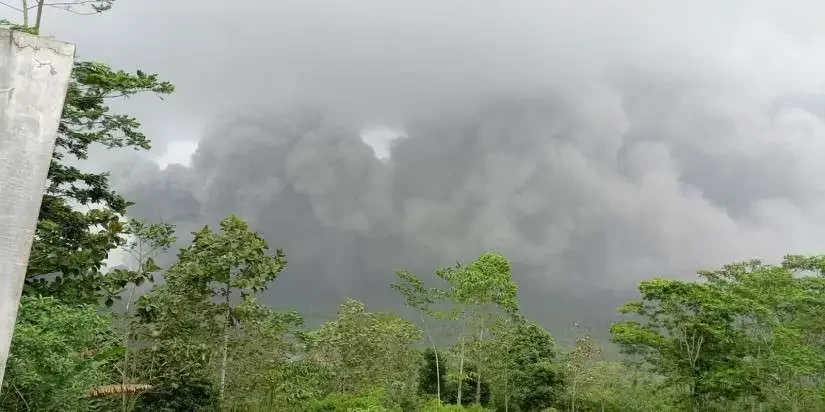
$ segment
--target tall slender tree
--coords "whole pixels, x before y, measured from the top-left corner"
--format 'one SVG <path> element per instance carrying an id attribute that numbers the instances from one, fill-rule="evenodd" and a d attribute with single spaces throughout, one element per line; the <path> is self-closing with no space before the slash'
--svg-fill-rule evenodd
<path id="1" fill-rule="evenodd" d="M 193 299 L 202 301 L 204 306 L 222 319 L 221 332 L 219 378 L 219 392 L 222 399 L 226 386 L 229 357 L 229 343 L 233 328 L 243 321 L 243 314 L 254 313 L 248 309 L 255 305 L 256 295 L 267 289 L 270 283 L 277 278 L 286 266 L 286 256 L 282 249 L 271 251 L 267 243 L 260 234 L 250 231 L 247 223 L 236 216 L 232 215 L 220 221 L 219 232 L 214 232 L 207 226 L 195 234 L 192 244 L 180 251 L 178 262 L 169 269 L 166 280 L 172 293 L 184 293 Z M 213 298 L 218 298 L 217 303 L 211 303 Z"/>
<path id="2" fill-rule="evenodd" d="M 438 318 L 444 318 L 443 314 L 437 310 L 436 305 L 447 297 L 443 290 L 436 288 L 426 288 L 423 281 L 410 272 L 401 269 L 397 273 L 398 281 L 394 282 L 391 287 L 399 292 L 405 298 L 406 304 L 410 307 L 421 311 L 420 318 L 424 332 L 432 348 L 435 370 L 436 395 L 439 402 L 442 400 L 441 393 L 442 374 L 438 348 L 430 327 L 429 326 L 424 315 Z"/>
<path id="3" fill-rule="evenodd" d="M 460 337 L 459 364 L 459 375 L 463 374 L 465 352 L 466 326 L 468 321 L 472 322 L 477 330 L 477 342 L 483 342 L 485 331 L 489 325 L 491 315 L 501 312 L 508 314 L 514 314 L 518 312 L 519 306 L 517 294 L 519 288 L 512 278 L 509 260 L 498 254 L 489 252 L 481 255 L 467 266 L 458 265 L 453 268 L 437 271 L 436 275 L 446 281 L 451 286 L 447 294 L 458 309 L 459 317 L 462 323 L 462 332 Z M 482 372 L 484 367 L 483 362 L 476 361 L 476 403 L 481 403 Z M 462 392 L 459 384 L 458 403 L 461 404 Z"/>
<path id="4" fill-rule="evenodd" d="M 392 286 L 404 296 L 409 306 L 422 310 L 441 319 L 457 321 L 461 324 L 458 336 L 458 364 L 457 373 L 450 378 L 457 383 L 457 403 L 462 405 L 464 393 L 463 387 L 466 380 L 465 361 L 467 350 L 468 328 L 476 328 L 477 334 L 471 333 L 481 343 L 484 339 L 484 335 L 491 322 L 490 316 L 502 313 L 512 315 L 518 312 L 518 285 L 513 281 L 509 260 L 498 254 L 489 252 L 481 255 L 467 266 L 458 263 L 454 266 L 442 268 L 435 271 L 435 275 L 446 283 L 446 288 L 426 288 L 420 279 L 407 271 L 398 271 L 399 280 Z M 481 403 L 483 362 L 476 358 L 475 375 L 476 390 L 475 397 L 476 403 Z"/>
<path id="5" fill-rule="evenodd" d="M 132 218 L 126 225 L 125 233 L 130 237 L 127 243 L 123 248 L 124 255 L 131 261 L 127 262 L 130 266 L 118 268 L 106 275 L 104 279 L 104 288 L 107 298 L 106 305 L 111 306 L 115 300 L 123 301 L 123 310 L 122 317 L 123 361 L 120 366 L 121 378 L 121 385 L 133 384 L 137 373 L 135 365 L 130 363 L 131 343 L 133 333 L 133 305 L 138 288 L 147 283 L 153 283 L 155 274 L 162 269 L 155 263 L 155 259 L 161 254 L 166 252 L 176 240 L 174 232 L 174 226 L 165 223 L 153 224 L 148 224 Z M 133 409 L 136 397 L 125 391 L 121 395 L 122 401 L 121 410 L 125 412 Z"/>

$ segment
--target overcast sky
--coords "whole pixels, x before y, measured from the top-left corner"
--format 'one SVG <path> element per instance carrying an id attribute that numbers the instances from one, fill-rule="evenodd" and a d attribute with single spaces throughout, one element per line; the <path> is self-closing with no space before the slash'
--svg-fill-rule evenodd
<path id="1" fill-rule="evenodd" d="M 111 11 L 99 16 L 77 16 L 54 10 L 46 16 L 45 31 L 78 44 L 79 58 L 104 60 L 124 69 L 140 68 L 158 72 L 177 84 L 180 93 L 163 106 L 153 101 L 129 109 L 140 114 L 159 146 L 165 141 L 199 139 L 204 127 L 203 119 L 232 110 L 312 98 L 346 107 L 376 121 L 401 122 L 412 112 L 462 96 L 492 89 L 522 90 L 571 82 L 590 83 L 616 63 L 631 63 L 656 72 L 670 72 L 675 76 L 716 70 L 758 84 L 760 89 L 773 92 L 778 87 L 815 90 L 824 86 L 823 26 L 818 18 L 825 6 L 815 1 L 731 0 L 727 1 L 591 0 L 582 1 L 546 0 L 495 1 L 491 0 L 352 1 L 310 0 L 246 1 L 241 7 L 225 1 L 118 0 Z"/>
<path id="2" fill-rule="evenodd" d="M 118 185 L 139 203 L 134 213 L 194 228 L 235 210 L 251 221 L 274 245 L 286 247 L 291 265 L 282 288 L 304 288 L 309 296 L 321 289 L 331 298 L 386 289 L 394 267 L 405 266 L 424 271 L 495 248 L 514 260 L 528 309 L 550 317 L 547 300 L 592 293 L 623 293 L 654 274 L 689 278 L 694 270 L 756 256 L 775 261 L 788 252 L 822 252 L 825 220 L 825 165 L 825 98 L 825 5 L 822 1 L 504 0 L 331 1 L 317 0 L 224 2 L 210 1 L 119 0 L 112 12 L 83 17 L 54 12 L 46 16 L 45 31 L 78 44 L 78 58 L 106 61 L 118 68 L 156 72 L 175 83 L 179 92 L 164 102 L 145 96 L 117 106 L 142 119 L 157 145 L 150 157 L 163 163 L 184 162 L 197 141 L 201 143 L 190 166 L 162 169 L 148 161 L 113 162 L 114 154 L 97 158 L 97 165 L 112 168 Z M 364 129 L 392 129 L 369 139 L 386 142 L 392 133 L 407 136 L 375 151 L 361 141 Z"/>

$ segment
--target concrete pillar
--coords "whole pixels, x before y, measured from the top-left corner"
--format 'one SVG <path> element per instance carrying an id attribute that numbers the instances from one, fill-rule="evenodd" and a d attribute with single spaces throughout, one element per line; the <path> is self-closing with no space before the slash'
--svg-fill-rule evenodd
<path id="1" fill-rule="evenodd" d="M 74 46 L 51 39 L 0 29 L 0 383 L 3 378 L 37 220 L 63 106 L 74 58 Z"/>

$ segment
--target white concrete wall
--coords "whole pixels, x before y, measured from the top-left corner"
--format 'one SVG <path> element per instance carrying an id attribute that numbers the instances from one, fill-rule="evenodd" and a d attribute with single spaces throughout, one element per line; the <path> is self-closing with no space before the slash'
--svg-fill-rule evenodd
<path id="1" fill-rule="evenodd" d="M 0 29 L 0 383 L 3 378 L 31 246 L 62 109 L 74 58 L 74 46 L 51 39 Z"/>

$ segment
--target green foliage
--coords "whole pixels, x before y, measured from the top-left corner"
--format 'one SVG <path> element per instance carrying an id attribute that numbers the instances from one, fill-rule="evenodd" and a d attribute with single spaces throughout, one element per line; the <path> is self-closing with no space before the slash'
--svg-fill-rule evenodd
<path id="1" fill-rule="evenodd" d="M 112 72 L 106 65 L 78 62 L 70 88 L 30 266 L 27 291 L 0 400 L 0 407 L 13 410 L 91 410 L 94 405 L 83 395 L 90 386 L 114 382 L 149 383 L 155 388 L 134 400 L 137 411 L 281 410 L 285 411 L 485 411 L 484 406 L 506 411 L 715 411 L 720 410 L 825 411 L 825 293 L 825 256 L 788 256 L 779 266 L 750 261 L 701 272 L 699 282 L 654 279 L 640 283 L 641 300 L 626 303 L 619 311 L 629 317 L 611 326 L 611 339 L 626 356 L 623 362 L 607 361 L 590 335 L 580 336 L 566 354 L 557 347 L 551 334 L 519 313 L 518 289 L 506 257 L 486 252 L 472 262 L 435 270 L 435 288 L 408 271 L 399 271 L 393 287 L 420 316 L 422 330 L 393 313 L 369 313 L 363 303 L 348 298 L 341 304 L 337 318 L 312 331 L 302 330 L 302 318 L 295 312 L 279 312 L 258 302 L 257 298 L 287 267 L 284 251 L 270 249 L 266 241 L 234 214 L 221 221 L 217 232 L 205 226 L 179 254 L 177 263 L 166 272 L 166 284 L 154 286 L 155 258 L 175 242 L 172 226 L 123 220 L 128 203 L 108 187 L 107 174 L 88 174 L 67 165 L 73 159 L 85 159 L 93 143 L 112 148 L 148 149 L 149 142 L 134 118 L 109 113 L 105 100 L 138 92 L 169 93 L 173 88 L 153 75 Z M 89 307 L 73 304 L 99 302 L 103 296 L 107 305 L 124 300 L 126 322 L 118 344 L 108 320 Z M 135 264 L 104 275 L 100 269 L 109 252 L 119 246 L 134 258 Z M 137 287 L 152 288 L 139 299 L 137 315 L 131 319 L 130 307 Z M 445 341 L 437 341 L 432 334 L 432 326 L 454 328 Z M 425 335 L 431 348 L 421 351 L 414 346 Z M 38 275 L 57 273 L 55 279 Z"/>
<path id="2" fill-rule="evenodd" d="M 468 355 L 466 342 L 468 338 L 476 340 L 474 347 L 478 348 L 489 329 L 488 325 L 495 322 L 499 315 L 514 316 L 518 311 L 518 285 L 513 281 L 509 261 L 496 253 L 489 252 L 483 254 L 466 266 L 460 264 L 436 270 L 435 275 L 448 285 L 446 289 L 424 287 L 424 282 L 408 271 L 397 271 L 398 281 L 392 284 L 393 288 L 401 293 L 408 305 L 438 319 L 460 321 L 461 328 L 458 334 L 459 345 L 455 348 L 457 364 L 450 373 L 443 373 L 457 390 L 455 403 L 464 404 L 466 399 L 463 395 L 468 381 L 472 377 L 475 383 L 475 403 L 481 403 L 484 383 L 481 377 L 488 361 L 483 350 L 474 350 L 473 374 L 469 373 L 471 367 L 465 367 L 465 361 Z M 428 336 L 431 342 L 435 346 L 432 336 Z M 443 310 L 445 303 L 449 308 Z M 468 333 L 468 327 L 473 331 Z"/>
<path id="3" fill-rule="evenodd" d="M 111 308 L 115 300 L 122 301 L 125 296 L 125 301 L 121 312 L 116 312 L 121 321 L 121 336 L 124 354 L 119 366 L 121 384 L 141 384 L 136 378 L 140 373 L 140 367 L 131 356 L 133 351 L 132 339 L 136 338 L 134 320 L 132 316 L 132 308 L 138 287 L 147 282 L 153 282 L 155 273 L 162 269 L 155 264 L 154 258 L 167 251 L 175 241 L 174 226 L 167 224 L 147 224 L 138 220 L 132 219 L 127 223 L 125 233 L 129 235 L 129 239 L 123 247 L 123 251 L 132 261 L 127 263 L 132 266 L 119 268 L 109 273 L 103 278 L 102 287 L 106 298 L 104 305 Z M 135 398 L 141 395 L 121 394 L 121 406 L 122 412 L 127 412 L 134 403 Z"/>
<path id="4" fill-rule="evenodd" d="M 436 270 L 435 275 L 447 283 L 447 289 L 427 288 L 422 280 L 410 272 L 403 270 L 397 272 L 398 280 L 390 285 L 405 298 L 407 305 L 441 319 L 457 319 L 468 315 L 467 311 L 480 310 L 492 305 L 512 314 L 518 311 L 518 285 L 513 281 L 509 261 L 501 255 L 489 252 L 482 255 L 466 266 L 460 264 Z M 448 302 L 455 306 L 449 311 L 440 311 L 435 307 Z"/>
<path id="5" fill-rule="evenodd" d="M 43 198 L 35 237 L 27 272 L 27 292 L 58 297 L 67 302 L 96 303 L 100 296 L 104 277 L 101 268 L 110 251 L 124 244 L 125 226 L 121 221 L 130 203 L 109 187 L 108 174 L 85 172 L 69 164 L 75 159 L 86 159 L 91 146 L 98 145 L 110 149 L 129 147 L 144 150 L 150 147 L 149 139 L 140 131 L 140 123 L 131 116 L 112 113 L 106 102 L 111 99 L 146 92 L 162 95 L 172 93 L 175 89 L 170 83 L 159 80 L 157 75 L 138 71 L 133 74 L 114 70 L 101 62 L 77 62 L 73 69 L 48 176 L 50 184 Z"/>
<path id="6" fill-rule="evenodd" d="M 195 234 L 192 244 L 179 252 L 179 260 L 166 273 L 167 284 L 140 298 L 139 303 L 139 314 L 145 324 L 157 326 L 155 332 L 159 337 L 164 335 L 161 330 L 168 326 L 187 329 L 185 322 L 192 322 L 190 327 L 212 332 L 223 328 L 228 313 L 231 325 L 243 321 L 255 321 L 259 316 L 270 317 L 270 313 L 257 305 L 253 295 L 266 289 L 268 283 L 275 279 L 286 266 L 285 253 L 279 249 L 271 254 L 266 242 L 258 233 L 248 231 L 248 224 L 233 215 L 220 222 L 220 232 L 214 232 L 207 226 Z M 239 305 L 231 306 L 232 293 L 236 291 L 242 301 Z M 221 302 L 213 302 L 214 297 L 221 297 Z"/>
<path id="7" fill-rule="evenodd" d="M 487 412 L 492 410 L 478 405 L 468 405 L 462 406 L 451 404 L 446 404 L 439 402 L 436 400 L 431 400 L 422 407 L 422 412 Z"/>
<path id="8" fill-rule="evenodd" d="M 437 275 L 450 284 L 451 288 L 449 296 L 456 303 L 469 306 L 495 304 L 507 312 L 514 313 L 518 311 L 517 284 L 512 280 L 510 264 L 508 260 L 499 254 L 488 252 L 480 256 L 467 266 L 458 265 L 454 268 L 448 268 L 437 271 Z"/>
<path id="9" fill-rule="evenodd" d="M 233 214 L 220 222 L 220 232 L 213 232 L 208 226 L 196 233 L 191 245 L 180 251 L 178 262 L 169 271 L 167 278 L 170 287 L 185 294 L 198 298 L 209 298 L 217 296 L 228 297 L 236 290 L 242 298 L 254 295 L 265 290 L 270 282 L 274 280 L 286 266 L 286 258 L 283 250 L 277 249 L 270 255 L 268 243 L 257 233 L 249 231 L 248 224 Z M 218 305 L 222 311 L 230 310 L 224 301 Z"/>
<path id="10" fill-rule="evenodd" d="M 95 307 L 67 305 L 49 297 L 24 296 L 22 299 L 3 386 L 0 392 L 0 409 L 11 411 L 87 411 L 92 406 L 86 394 L 87 390 L 95 386 L 108 384 L 112 366 L 122 352 L 108 318 L 96 313 Z"/>
<path id="11" fill-rule="evenodd" d="M 436 396 L 438 392 L 438 388 L 445 388 L 445 378 L 447 371 L 446 364 L 439 365 L 438 371 L 436 367 L 436 353 L 432 348 L 427 348 L 422 353 L 423 362 L 418 373 L 419 378 L 418 387 L 421 394 Z M 447 358 L 445 353 L 441 353 L 438 355 L 442 360 Z"/>
<path id="12" fill-rule="evenodd" d="M 18 23 L 14 23 L 6 19 L 0 19 L 0 28 L 5 29 L 16 31 L 21 31 L 30 34 L 38 34 L 36 29 L 32 27 L 28 27 Z"/>
<path id="13" fill-rule="evenodd" d="M 492 328 L 494 338 L 489 340 L 484 344 L 483 349 L 488 355 L 489 380 L 493 383 L 493 391 L 497 407 L 515 411 L 525 411 L 542 410 L 555 404 L 564 387 L 563 378 L 559 367 L 555 362 L 557 351 L 554 339 L 548 331 L 523 317 L 501 319 Z"/>
<path id="14" fill-rule="evenodd" d="M 148 356 L 153 363 L 159 358 L 165 366 L 160 373 L 146 378 L 163 382 L 173 382 L 181 376 L 192 375 L 192 379 L 206 377 L 204 370 L 217 370 L 219 394 L 221 399 L 227 387 L 252 388 L 262 384 L 268 369 L 284 362 L 291 352 L 281 338 L 284 333 L 302 322 L 301 317 L 293 313 L 284 314 L 273 311 L 256 303 L 255 295 L 267 288 L 286 266 L 285 254 L 281 249 L 270 253 L 268 244 L 259 234 L 250 231 L 247 223 L 233 215 L 221 220 L 219 232 L 213 232 L 208 226 L 196 233 L 191 244 L 179 252 L 179 261 L 166 272 L 166 284 L 139 299 L 139 315 L 154 349 Z M 238 303 L 232 304 L 235 298 L 241 299 Z"/>
<path id="15" fill-rule="evenodd" d="M 425 287 L 424 282 L 412 273 L 405 270 L 400 270 L 395 273 L 399 280 L 391 284 L 391 287 L 400 293 L 405 299 L 407 306 L 420 310 L 428 314 L 438 316 L 438 314 L 433 310 L 433 306 L 436 305 L 449 298 L 448 292 L 437 288 L 429 288 Z"/>
<path id="16" fill-rule="evenodd" d="M 672 401 L 674 393 L 672 389 L 661 388 L 655 377 L 644 371 L 617 362 L 599 361 L 592 366 L 592 379 L 582 384 L 578 389 L 576 402 L 577 410 L 590 411 L 633 412 L 673 411 L 680 410 Z M 565 400 L 560 404 L 570 404 L 570 392 L 567 392 Z"/>
<path id="17" fill-rule="evenodd" d="M 592 384 L 598 377 L 599 370 L 595 367 L 602 361 L 602 354 L 601 349 L 592 338 L 589 333 L 576 337 L 575 346 L 566 356 L 564 367 L 569 396 L 570 410 L 575 412 L 580 389 Z"/>
<path id="18" fill-rule="evenodd" d="M 364 304 L 348 298 L 340 306 L 337 319 L 326 323 L 317 331 L 310 335 L 310 349 L 309 356 L 330 370 L 333 376 L 329 390 L 336 393 L 357 393 L 372 387 L 379 386 L 387 388 L 400 384 L 405 386 L 411 385 L 417 369 L 416 352 L 412 350 L 411 344 L 421 338 L 421 331 L 409 322 L 392 313 L 375 313 L 367 312 Z"/>
<path id="19" fill-rule="evenodd" d="M 129 314 L 129 307 L 134 296 L 135 288 L 142 286 L 146 282 L 154 282 L 154 274 L 163 269 L 155 263 L 155 259 L 161 254 L 167 252 L 176 240 L 174 226 L 166 223 L 150 224 L 132 218 L 126 225 L 124 232 L 129 238 L 123 248 L 124 252 L 132 261 L 132 267 L 118 268 L 107 274 L 102 280 L 101 287 L 106 298 L 105 305 L 110 307 L 115 299 L 121 300 L 123 292 L 129 287 L 130 291 L 126 304 L 126 313 Z"/>
<path id="20" fill-rule="evenodd" d="M 278 312 L 254 302 L 247 301 L 235 309 L 245 312 L 241 318 L 248 320 L 231 337 L 228 345 L 229 355 L 227 374 L 230 378 L 227 384 L 225 402 L 237 408 L 244 407 L 251 409 L 262 402 L 272 404 L 283 402 L 288 405 L 295 399 L 285 399 L 280 396 L 277 386 L 287 383 L 282 380 L 290 376 L 279 374 L 294 362 L 290 361 L 300 354 L 302 348 L 295 334 L 296 328 L 302 324 L 303 318 L 295 312 Z M 305 386 L 302 391 L 309 389 L 312 375 L 302 376 L 303 381 L 298 383 Z M 295 392 L 287 395 L 294 396 Z"/>
<path id="21" fill-rule="evenodd" d="M 625 352 L 649 363 L 655 372 L 665 377 L 667 386 L 681 389 L 680 399 L 684 407 L 692 409 L 725 408 L 725 404 L 741 403 L 764 406 L 778 402 L 775 388 L 782 387 L 782 392 L 798 394 L 800 404 L 790 405 L 795 409 L 813 407 L 822 400 L 811 399 L 811 393 L 821 386 L 825 358 L 818 329 L 822 324 L 820 316 L 823 300 L 822 276 L 804 277 L 795 276 L 793 271 L 817 268 L 820 260 L 812 258 L 790 257 L 781 265 L 774 266 L 752 261 L 728 265 L 717 271 L 705 271 L 698 273 L 703 281 L 698 283 L 659 279 L 643 282 L 639 287 L 643 300 L 624 305 L 621 311 L 639 317 L 644 321 L 625 321 L 614 324 L 611 331 L 614 340 Z"/>
<path id="22" fill-rule="evenodd" d="M 303 411 L 304 406 L 315 400 L 325 398 L 329 393 L 329 383 L 333 378 L 332 372 L 327 367 L 307 358 L 286 362 L 279 367 L 268 372 L 266 389 L 261 392 L 261 401 L 269 406 L 268 410 L 289 411 Z"/>
<path id="23" fill-rule="evenodd" d="M 219 410 L 218 393 L 212 382 L 208 377 L 188 374 L 177 377 L 166 375 L 162 380 L 156 381 L 156 388 L 138 398 L 134 411 L 139 412 L 211 412 Z"/>
<path id="24" fill-rule="evenodd" d="M 384 399 L 385 395 L 383 389 L 379 389 L 365 390 L 364 392 L 356 394 L 332 394 L 322 399 L 311 402 L 306 409 L 307 412 L 401 412 L 401 408 L 388 408 L 384 406 Z"/>
<path id="25" fill-rule="evenodd" d="M 185 288 L 168 284 L 153 287 L 150 293 L 138 298 L 137 316 L 140 323 L 137 330 L 145 343 L 135 354 L 133 364 L 140 366 L 137 378 L 156 387 L 151 393 L 141 396 L 135 409 L 148 411 L 166 404 L 169 410 L 217 410 L 217 391 L 214 385 L 214 376 L 210 371 L 213 353 L 222 322 L 214 316 L 214 306 L 206 299 L 187 293 Z"/>
<path id="26" fill-rule="evenodd" d="M 512 316 L 517 313 L 519 305 L 517 296 L 518 286 L 512 279 L 509 261 L 501 255 L 487 252 L 466 266 L 458 265 L 436 271 L 436 275 L 448 283 L 450 287 L 446 294 L 454 306 L 462 325 L 459 337 L 460 343 L 457 348 L 458 367 L 456 373 L 447 376 L 458 387 L 456 404 L 464 404 L 464 382 L 472 376 L 475 383 L 475 404 L 483 404 L 483 374 L 487 374 L 488 360 L 485 356 L 486 352 L 478 349 L 483 343 L 485 331 L 489 332 L 489 325 L 495 322 L 501 310 L 506 316 Z M 474 374 L 470 374 L 470 368 L 465 369 L 466 345 L 468 322 L 471 329 L 475 329 L 476 333 L 469 332 L 474 342 Z"/>
<path id="27" fill-rule="evenodd" d="M 483 405 L 487 405 L 490 403 L 492 396 L 489 380 L 489 376 L 485 375 L 485 379 L 480 383 L 480 390 L 478 399 L 475 398 L 475 391 L 479 384 L 477 376 L 478 365 L 474 363 L 465 365 L 463 370 L 462 391 L 465 395 L 461 400 L 461 405 L 467 406 L 472 404 Z M 449 404 L 458 404 L 458 398 L 459 378 L 457 375 L 455 362 L 448 366 L 445 377 L 449 378 L 447 383 L 442 392 L 442 401 Z M 474 396 L 466 396 L 466 394 L 471 394 Z"/>
<path id="28" fill-rule="evenodd" d="M 101 62 L 76 62 L 71 76 L 27 272 L 27 281 L 0 397 L 1 410 L 54 411 L 129 410 L 128 398 L 92 400 L 85 394 L 91 387 L 113 383 L 149 383 L 153 389 L 133 399 L 136 411 L 433 411 L 486 411 L 483 405 L 505 411 L 825 411 L 825 256 L 787 256 L 780 266 L 750 260 L 699 273 L 698 283 L 658 278 L 640 283 L 641 300 L 629 302 L 619 310 L 629 317 L 611 326 L 611 339 L 626 356 L 623 362 L 607 361 L 590 335 L 580 336 L 566 354 L 558 349 L 551 334 L 519 313 L 518 290 L 507 258 L 489 251 L 471 262 L 434 271 L 442 287 L 431 287 L 411 272 L 399 271 L 392 286 L 419 315 L 431 349 L 414 349 L 423 332 L 396 314 L 367 312 L 364 303 L 349 299 L 342 303 L 337 318 L 314 331 L 299 330 L 303 320 L 298 313 L 276 311 L 255 299 L 287 266 L 283 250 L 271 251 L 265 240 L 234 214 L 221 221 L 218 232 L 204 226 L 166 274 L 166 284 L 155 286 L 156 258 L 175 242 L 173 226 L 125 220 L 129 202 L 110 188 L 107 173 L 89 173 L 71 165 L 87 158 L 92 148 L 147 150 L 151 143 L 134 117 L 111 112 L 107 101 L 144 92 L 163 97 L 175 88 L 152 73 L 115 71 Z M 114 0 L 50 2 L 34 0 L 22 14 L 22 25 L 0 20 L 0 27 L 38 34 L 44 6 L 96 13 L 111 9 Z M 110 252 L 120 247 L 134 260 L 133 265 L 104 274 L 101 269 Z M 101 303 L 123 312 L 123 329 L 115 334 L 109 318 L 97 313 Z M 438 343 L 431 332 L 433 324 L 455 328 L 448 341 Z M 137 288 L 152 289 L 138 300 L 136 316 L 130 311 Z"/>

